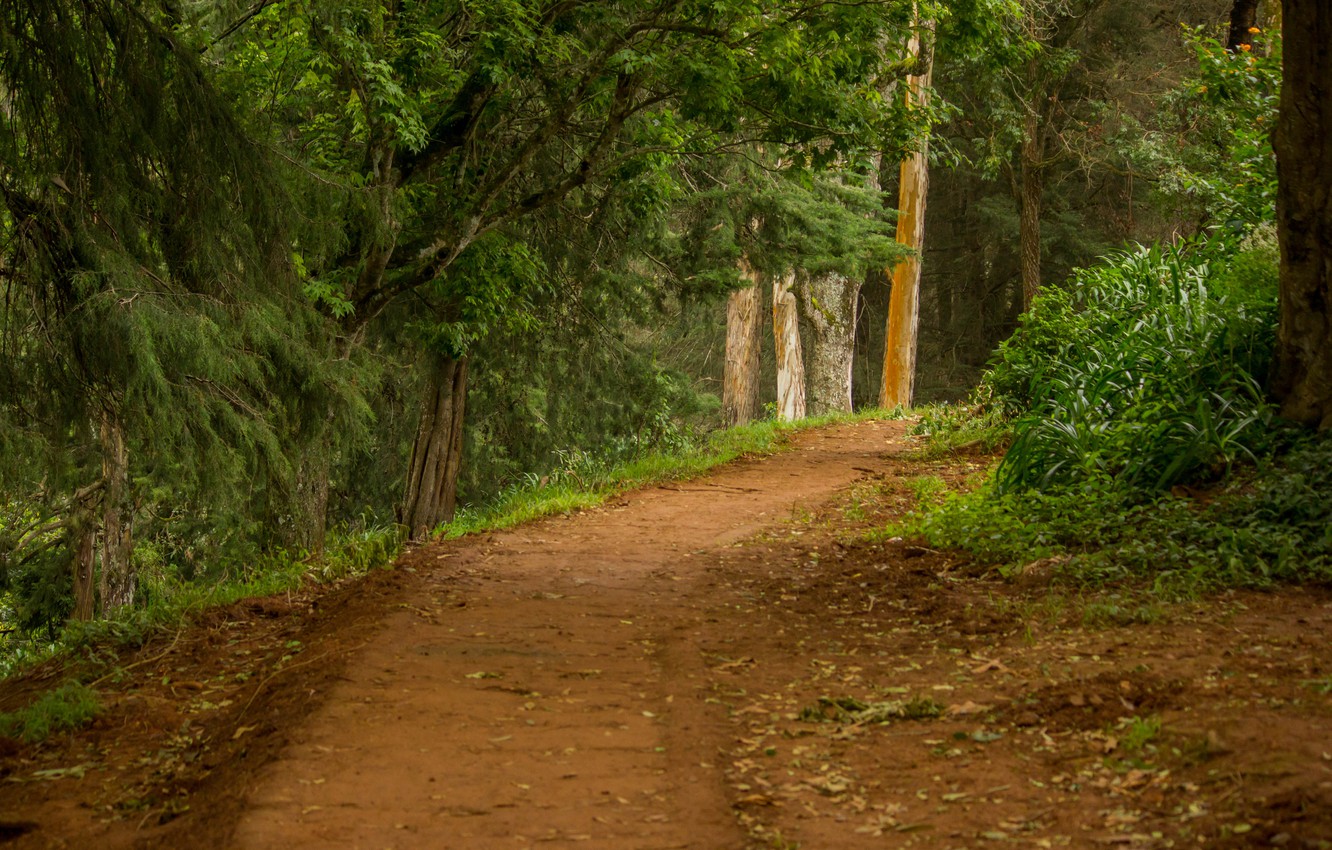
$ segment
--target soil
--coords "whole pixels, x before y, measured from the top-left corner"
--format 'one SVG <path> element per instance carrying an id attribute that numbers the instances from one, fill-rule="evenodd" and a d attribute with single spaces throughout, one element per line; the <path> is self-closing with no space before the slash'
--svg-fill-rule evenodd
<path id="1" fill-rule="evenodd" d="M 805 432 L 774 457 L 744 459 L 703 478 L 633 492 L 600 508 L 409 551 L 392 571 L 213 610 L 123 656 L 50 665 L 5 686 L 0 711 L 24 704 L 78 667 L 113 670 L 94 683 L 105 708 L 91 726 L 35 746 L 0 740 L 0 845 L 11 848 L 602 848 L 620 850 L 763 848 L 1186 847 L 1332 848 L 1332 594 L 1314 588 L 1231 594 L 1169 606 L 1129 587 L 1086 592 L 1051 584 L 1044 564 L 1009 582 L 984 566 L 876 531 L 915 505 L 914 479 L 931 475 L 959 488 L 992 460 L 981 456 L 921 461 L 904 422 L 872 422 Z"/>

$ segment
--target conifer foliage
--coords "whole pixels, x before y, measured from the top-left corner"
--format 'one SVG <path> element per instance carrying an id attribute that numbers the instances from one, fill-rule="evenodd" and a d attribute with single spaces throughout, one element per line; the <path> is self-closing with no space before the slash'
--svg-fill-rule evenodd
<path id="1" fill-rule="evenodd" d="M 0 325 L 0 389 L 1 579 L 26 584 L 25 625 L 92 615 L 94 559 L 98 565 L 100 606 L 105 611 L 133 602 L 135 583 L 131 562 L 136 516 L 173 529 L 242 497 L 260 505 L 272 497 L 265 484 L 284 475 L 283 434 L 291 425 L 281 383 L 300 381 L 319 366 L 301 327 L 301 308 L 290 300 L 282 218 L 264 156 L 250 143 L 199 59 L 199 46 L 181 34 L 168 6 L 100 0 L 8 0 L 0 5 L 0 176 L 3 321 Z M 227 537 L 226 520 L 214 523 L 209 537 Z"/>

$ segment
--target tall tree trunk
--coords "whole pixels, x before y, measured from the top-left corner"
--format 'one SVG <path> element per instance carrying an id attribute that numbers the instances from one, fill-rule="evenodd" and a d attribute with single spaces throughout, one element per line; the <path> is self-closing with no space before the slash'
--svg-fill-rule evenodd
<path id="1" fill-rule="evenodd" d="M 915 252 L 894 267 L 886 329 L 884 364 L 878 406 L 885 408 L 910 405 L 913 399 L 919 315 L 919 294 L 928 180 L 927 141 L 904 159 L 900 166 L 897 241 Z M 925 63 L 921 74 L 908 76 L 905 95 L 908 107 L 926 104 L 932 75 L 932 51 L 923 50 L 919 35 L 914 35 L 909 49 Z"/>
<path id="2" fill-rule="evenodd" d="M 1040 137 L 1041 129 L 1034 113 L 1027 119 L 1025 135 L 1020 154 L 1019 196 L 1020 216 L 1020 264 L 1024 310 L 1029 309 L 1041 286 L 1041 218 L 1043 199 L 1044 165 L 1044 152 Z"/>
<path id="3" fill-rule="evenodd" d="M 137 584 L 132 562 L 132 508 L 129 502 L 128 456 L 123 425 L 115 413 L 103 412 L 99 431 L 103 467 L 101 572 L 99 585 L 102 614 L 106 615 L 133 603 Z"/>
<path id="4" fill-rule="evenodd" d="M 438 526 L 452 520 L 456 505 L 457 481 L 462 459 L 464 414 L 465 410 L 467 361 L 434 354 L 430 363 L 418 428 L 407 473 L 406 487 L 400 520 L 407 528 L 411 539 L 422 538 Z"/>
<path id="5" fill-rule="evenodd" d="M 852 410 L 852 369 L 854 354 L 856 311 L 863 278 L 853 279 L 837 273 L 812 276 L 802 275 L 798 280 L 798 288 L 804 309 L 812 330 L 808 370 L 809 381 L 808 412 L 813 415 Z"/>
<path id="6" fill-rule="evenodd" d="M 797 301 L 792 289 L 794 281 L 794 272 L 787 272 L 773 282 L 773 322 L 777 375 L 777 416 L 779 420 L 792 421 L 804 418 L 806 414 L 805 377 L 799 330 Z"/>
<path id="7" fill-rule="evenodd" d="M 732 292 L 728 298 L 726 350 L 723 381 L 723 415 L 725 424 L 729 426 L 744 424 L 757 417 L 759 405 L 760 303 L 759 274 L 742 258 L 740 272 L 751 284 Z"/>
<path id="8" fill-rule="evenodd" d="M 1332 429 L 1332 9 L 1325 0 L 1283 0 L 1283 81 L 1275 141 L 1278 174 L 1277 219 L 1281 256 L 1280 275 L 1280 312 L 1273 391 L 1284 417 L 1308 425 Z"/>
<path id="9" fill-rule="evenodd" d="M 95 568 L 94 557 L 97 526 L 91 513 L 83 508 L 76 508 L 77 513 L 73 530 L 74 545 L 72 555 L 73 601 L 72 619 L 83 621 L 91 620 L 95 613 Z"/>
<path id="10" fill-rule="evenodd" d="M 1259 0 L 1234 0 L 1231 10 L 1227 43 L 1227 50 L 1234 52 L 1241 50 L 1246 46 L 1251 47 L 1253 42 L 1251 30 L 1256 27 L 1257 15 Z"/>

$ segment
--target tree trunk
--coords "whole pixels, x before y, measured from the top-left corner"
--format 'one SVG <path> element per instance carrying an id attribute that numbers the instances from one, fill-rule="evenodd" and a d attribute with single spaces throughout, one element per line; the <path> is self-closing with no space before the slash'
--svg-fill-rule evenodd
<path id="1" fill-rule="evenodd" d="M 91 514 L 80 510 L 75 521 L 73 532 L 74 545 L 72 555 L 73 601 L 72 619 L 83 621 L 91 620 L 94 616 L 95 608 L 94 578 L 95 574 L 94 557 L 96 533 L 96 524 Z"/>
<path id="2" fill-rule="evenodd" d="M 1043 198 L 1043 148 L 1039 136 L 1041 130 L 1036 118 L 1034 114 L 1028 118 L 1021 152 L 1019 196 L 1020 216 L 1020 264 L 1024 310 L 1029 309 L 1041 286 L 1041 217 Z"/>
<path id="3" fill-rule="evenodd" d="M 1259 0 L 1234 0 L 1231 10 L 1227 43 L 1227 50 L 1234 52 L 1247 48 L 1251 48 L 1253 41 L 1251 30 L 1256 27 L 1257 15 Z"/>
<path id="4" fill-rule="evenodd" d="M 794 272 L 788 272 L 773 282 L 773 317 L 775 350 L 777 369 L 777 416 L 779 420 L 793 421 L 805 418 L 806 412 L 803 360 L 799 333 L 797 300 L 792 291 Z"/>
<path id="5" fill-rule="evenodd" d="M 1332 428 L 1332 82 L 1332 10 L 1325 0 L 1283 0 L 1283 81 L 1275 141 L 1278 180 L 1277 219 L 1281 256 L 1280 277 L 1280 312 L 1273 391 L 1283 416 L 1304 425 Z"/>
<path id="6" fill-rule="evenodd" d="M 856 309 L 863 278 L 853 279 L 836 273 L 814 276 L 800 276 L 799 293 L 812 330 L 808 372 L 809 380 L 808 412 L 813 415 L 852 410 L 852 369 L 854 354 Z"/>
<path id="7" fill-rule="evenodd" d="M 132 561 L 132 508 L 129 503 L 128 458 L 123 425 L 115 414 L 104 411 L 99 431 L 103 467 L 101 572 L 99 585 L 102 615 L 107 615 L 132 604 L 135 596 L 136 582 Z"/>
<path id="8" fill-rule="evenodd" d="M 757 417 L 759 396 L 760 310 L 760 295 L 757 272 L 742 258 L 741 273 L 752 284 L 729 294 L 727 306 L 727 324 L 726 353 L 723 382 L 723 416 L 726 426 L 742 425 Z"/>
<path id="9" fill-rule="evenodd" d="M 921 262 L 924 239 L 925 210 L 928 187 L 927 142 L 922 142 L 921 148 L 903 159 L 900 167 L 899 190 L 899 214 L 896 240 L 915 252 L 894 267 L 886 329 L 884 364 L 879 402 L 881 408 L 906 407 L 912 403 L 916 362 Z M 926 105 L 932 74 L 932 54 L 922 50 L 919 36 L 913 36 L 910 50 L 926 62 L 921 74 L 908 77 L 905 96 L 909 109 L 915 104 Z"/>
<path id="10" fill-rule="evenodd" d="M 407 527 L 411 539 L 419 539 L 453 518 L 456 504 L 457 481 L 462 457 L 467 361 L 439 355 L 432 358 L 416 436 L 407 473 L 405 496 L 399 521 Z"/>
<path id="11" fill-rule="evenodd" d="M 321 431 L 302 452 L 295 475 L 293 513 L 293 542 L 296 547 L 317 557 L 322 556 L 325 550 L 327 521 L 327 510 L 330 488 L 332 446 L 327 422 Z"/>

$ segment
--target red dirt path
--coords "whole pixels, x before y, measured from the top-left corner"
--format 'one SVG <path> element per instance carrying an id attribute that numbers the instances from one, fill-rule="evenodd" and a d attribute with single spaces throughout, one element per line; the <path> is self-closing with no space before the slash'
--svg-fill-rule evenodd
<path id="1" fill-rule="evenodd" d="M 732 465 L 707 478 L 636 492 L 602 508 L 501 533 L 415 549 L 391 572 L 292 598 L 247 601 L 144 648 L 125 676 L 98 685 L 109 708 L 90 730 L 36 747 L 0 749 L 0 847 L 215 848 L 604 848 L 608 850 L 783 848 L 1189 846 L 1332 847 L 1332 600 L 1324 593 L 1233 594 L 1195 606 L 1156 607 L 1128 595 L 1089 597 L 1003 582 L 953 557 L 897 541 L 867 543 L 862 536 L 912 504 L 910 479 L 933 474 L 955 485 L 985 460 L 911 461 L 904 424 L 882 421 L 806 432 L 787 453 Z M 894 710 L 910 703 L 915 715 L 880 724 L 832 703 Z M 3 709 L 43 683 L 39 674 L 0 699 Z"/>

